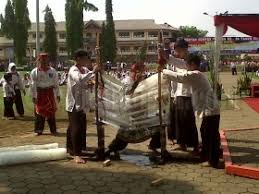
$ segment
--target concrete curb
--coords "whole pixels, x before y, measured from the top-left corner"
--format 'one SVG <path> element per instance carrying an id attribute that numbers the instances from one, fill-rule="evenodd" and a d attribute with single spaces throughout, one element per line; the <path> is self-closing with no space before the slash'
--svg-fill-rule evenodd
<path id="1" fill-rule="evenodd" d="M 238 131 L 245 130 L 249 130 L 258 129 L 258 126 L 257 128 L 243 129 L 223 129 L 220 131 L 221 143 L 223 150 L 223 158 L 225 162 L 225 170 L 226 174 L 239 176 L 248 178 L 255 179 L 259 180 L 259 168 L 254 168 L 246 166 L 237 165 L 232 162 L 231 155 L 228 144 L 227 139 L 225 133 L 225 131 L 233 132 Z"/>

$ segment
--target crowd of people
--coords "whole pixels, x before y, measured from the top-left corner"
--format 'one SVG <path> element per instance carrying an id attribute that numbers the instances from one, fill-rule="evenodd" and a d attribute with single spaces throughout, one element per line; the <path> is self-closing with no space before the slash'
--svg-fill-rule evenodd
<path id="1" fill-rule="evenodd" d="M 237 74 L 238 68 L 240 72 L 250 72 L 255 73 L 256 76 L 259 76 L 259 62 L 257 61 L 246 61 L 242 60 L 244 61 L 227 61 L 221 62 L 222 67 L 229 67 L 231 71 L 232 75 L 237 75 Z"/>
<path id="2" fill-rule="evenodd" d="M 87 162 L 82 158 L 82 151 L 86 149 L 86 134 L 87 124 L 86 113 L 91 107 L 89 100 L 89 96 L 93 89 L 93 79 L 96 73 L 100 71 L 99 66 L 91 66 L 91 59 L 86 51 L 82 50 L 77 50 L 74 56 L 75 64 L 62 75 L 49 65 L 48 55 L 45 53 L 41 53 L 38 58 L 38 65 L 30 73 L 26 73 L 23 79 L 16 70 L 16 65 L 11 63 L 7 72 L 2 79 L 4 95 L 4 118 L 10 119 L 14 119 L 13 103 L 15 104 L 18 113 L 21 118 L 24 114 L 24 108 L 22 102 L 22 92 L 25 96 L 25 88 L 30 88 L 32 99 L 34 105 L 35 125 L 34 129 L 35 135 L 40 136 L 43 132 L 45 120 L 47 120 L 51 134 L 56 135 L 57 131 L 55 115 L 57 110 L 57 105 L 60 101 L 60 95 L 59 86 L 65 84 L 67 88 L 65 109 L 68 113 L 68 118 L 69 124 L 67 130 L 67 151 L 74 159 L 76 163 L 83 163 Z M 193 154 L 200 154 L 205 166 L 217 167 L 219 163 L 219 158 L 221 154 L 219 134 L 220 108 L 217 99 L 206 76 L 199 71 L 201 61 L 198 55 L 188 53 L 188 44 L 184 39 L 180 39 L 175 43 L 172 55 L 168 56 L 164 50 L 159 49 L 159 60 L 160 64 L 158 71 L 162 72 L 168 80 L 169 85 L 171 89 L 170 122 L 170 126 L 168 126 L 168 138 L 175 143 L 174 149 L 179 150 L 186 151 L 188 147 L 193 147 Z M 135 63 L 128 72 L 124 70 L 111 74 L 121 81 L 125 88 L 126 95 L 132 95 L 140 82 L 156 72 L 146 72 L 144 65 L 140 63 Z M 106 156 L 109 156 L 112 152 L 117 153 L 126 147 L 129 142 L 121 136 L 119 131 L 115 138 L 108 147 Z M 149 149 L 155 152 L 161 147 L 160 136 L 160 129 L 158 125 L 158 130 L 151 138 Z M 203 119 L 200 129 L 202 141 L 201 151 L 198 139 L 198 133 L 195 121 L 195 116 L 199 116 Z M 167 69 L 164 68 L 167 63 Z"/>

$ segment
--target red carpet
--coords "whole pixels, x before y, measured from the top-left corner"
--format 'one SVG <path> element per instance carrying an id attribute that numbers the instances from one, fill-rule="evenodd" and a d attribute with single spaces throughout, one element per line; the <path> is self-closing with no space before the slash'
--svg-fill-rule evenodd
<path id="1" fill-rule="evenodd" d="M 244 101 L 254 110 L 259 113 L 259 98 L 244 98 Z"/>

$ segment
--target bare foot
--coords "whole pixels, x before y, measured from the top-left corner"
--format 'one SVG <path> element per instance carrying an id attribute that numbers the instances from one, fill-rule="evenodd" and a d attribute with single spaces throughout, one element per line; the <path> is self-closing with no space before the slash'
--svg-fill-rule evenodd
<path id="1" fill-rule="evenodd" d="M 211 167 L 211 164 L 207 161 L 205 162 L 204 162 L 200 165 L 203 167 Z"/>
<path id="2" fill-rule="evenodd" d="M 75 156 L 74 159 L 74 161 L 78 164 L 84 164 L 87 162 L 79 156 Z"/>
<path id="3" fill-rule="evenodd" d="M 173 150 L 178 151 L 185 151 L 183 152 L 187 151 L 187 147 L 185 145 L 181 145 L 177 144 L 173 147 Z"/>

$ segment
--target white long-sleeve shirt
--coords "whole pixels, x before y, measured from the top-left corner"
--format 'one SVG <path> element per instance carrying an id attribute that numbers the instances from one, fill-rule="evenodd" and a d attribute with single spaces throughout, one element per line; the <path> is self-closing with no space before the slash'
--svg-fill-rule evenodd
<path id="1" fill-rule="evenodd" d="M 201 117 L 208 116 L 219 115 L 220 113 L 220 109 L 218 101 L 209 82 L 207 78 L 204 74 L 197 70 L 193 71 L 179 72 L 175 72 L 168 70 L 164 69 L 166 70 L 163 70 L 163 74 L 167 76 L 171 81 L 175 81 L 181 83 L 183 83 L 191 87 L 192 93 L 192 101 L 193 105 L 196 115 Z"/>
<path id="2" fill-rule="evenodd" d="M 11 97 L 15 96 L 15 92 L 13 87 L 11 83 L 7 83 L 5 80 L 3 83 L 3 97 Z"/>
<path id="3" fill-rule="evenodd" d="M 123 85 L 125 94 L 131 90 L 133 85 L 134 85 L 134 80 L 129 76 L 128 76 L 122 80 Z"/>
<path id="4" fill-rule="evenodd" d="M 191 90 L 189 86 L 183 83 L 177 83 L 171 82 L 171 89 L 172 87 L 171 93 L 171 97 L 183 96 L 190 97 L 191 97 Z M 177 72 L 182 72 L 186 71 L 186 63 L 183 59 L 177 58 L 173 56 L 170 56 L 168 62 L 170 71 L 171 70 Z"/>
<path id="5" fill-rule="evenodd" d="M 39 71 L 39 69 L 37 67 L 33 69 L 31 73 L 31 90 L 32 96 L 33 98 L 37 98 L 37 88 L 42 89 L 53 88 L 53 89 L 55 96 L 60 96 L 59 85 L 58 80 L 58 76 L 56 71 L 54 68 L 50 67 L 48 71 Z"/>
<path id="6" fill-rule="evenodd" d="M 94 72 L 90 71 L 85 67 L 83 67 L 83 68 L 85 72 L 84 74 L 80 72 L 80 71 L 76 65 L 75 65 L 70 68 L 68 75 L 67 84 L 66 106 L 66 111 L 71 112 L 72 112 L 75 107 L 76 112 L 77 111 L 82 111 L 86 112 L 90 107 L 89 97 L 88 84 L 87 82 L 94 77 Z"/>

